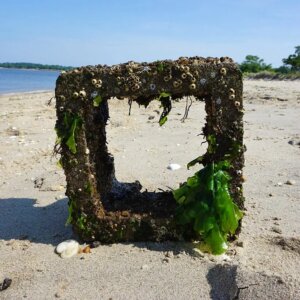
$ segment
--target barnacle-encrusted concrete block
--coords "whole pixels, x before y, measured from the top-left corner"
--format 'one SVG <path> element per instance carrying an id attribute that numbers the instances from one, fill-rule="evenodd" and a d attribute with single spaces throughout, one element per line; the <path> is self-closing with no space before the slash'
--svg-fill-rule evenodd
<path id="1" fill-rule="evenodd" d="M 184 57 L 174 61 L 166 60 L 149 63 L 130 62 L 109 67 L 105 65 L 89 66 L 62 73 L 57 80 L 56 89 L 56 102 L 57 118 L 56 129 L 61 140 L 56 150 L 61 154 L 61 162 L 65 172 L 67 183 L 66 195 L 69 199 L 69 220 L 78 234 L 85 240 L 99 240 L 103 242 L 162 240 L 175 240 L 183 236 L 173 220 L 176 204 L 171 193 L 156 193 L 140 192 L 141 187 L 138 181 L 130 184 L 121 183 L 115 178 L 114 161 L 107 149 L 105 125 L 109 117 L 108 102 L 113 96 L 122 99 L 127 98 L 144 105 L 157 98 L 164 92 L 170 93 L 173 100 L 189 95 L 200 101 L 205 101 L 206 123 L 203 132 L 208 142 L 208 150 L 201 162 L 205 164 L 231 158 L 231 167 L 229 171 L 231 177 L 230 194 L 239 208 L 243 209 L 242 178 L 242 170 L 244 163 L 243 131 L 242 76 L 237 66 L 230 58 L 224 57 L 218 58 Z"/>

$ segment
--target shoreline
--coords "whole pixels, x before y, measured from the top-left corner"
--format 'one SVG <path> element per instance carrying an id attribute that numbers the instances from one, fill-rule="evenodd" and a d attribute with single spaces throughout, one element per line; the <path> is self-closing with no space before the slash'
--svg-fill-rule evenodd
<path id="1" fill-rule="evenodd" d="M 24 94 L 25 95 L 35 94 L 39 94 L 54 93 L 55 90 L 35 90 L 33 91 L 20 91 L 4 93 L 0 92 L 0 97 L 15 96 L 19 96 Z"/>
<path id="2" fill-rule="evenodd" d="M 11 70 L 22 70 L 27 71 L 25 70 L 32 71 L 46 71 L 61 72 L 65 70 L 60 69 L 46 69 L 30 68 L 12 68 L 0 67 L 0 69 Z"/>

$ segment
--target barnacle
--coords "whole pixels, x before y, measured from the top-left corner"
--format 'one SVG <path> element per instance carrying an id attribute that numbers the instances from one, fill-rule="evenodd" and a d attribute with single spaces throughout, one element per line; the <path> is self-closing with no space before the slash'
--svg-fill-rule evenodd
<path id="1" fill-rule="evenodd" d="M 184 66 L 183 68 L 185 72 L 189 72 L 190 70 L 191 69 L 187 66 Z"/>
<path id="2" fill-rule="evenodd" d="M 196 85 L 197 84 L 193 83 L 189 85 L 189 88 L 192 89 L 196 89 Z"/>
<path id="3" fill-rule="evenodd" d="M 95 85 L 97 84 L 97 79 L 92 79 L 92 84 Z"/>
<path id="4" fill-rule="evenodd" d="M 164 76 L 164 81 L 166 82 L 170 80 L 171 78 L 172 80 L 172 76 L 170 75 L 166 75 L 168 76 Z"/>
<path id="5" fill-rule="evenodd" d="M 78 98 L 79 97 L 79 93 L 78 92 L 74 92 L 73 95 L 74 98 Z"/>
<path id="6" fill-rule="evenodd" d="M 186 73 L 182 73 L 181 76 L 182 79 L 186 79 L 187 78 L 187 74 Z"/>
<path id="7" fill-rule="evenodd" d="M 234 94 L 230 94 L 232 95 L 229 95 L 229 99 L 231 100 L 235 99 L 235 95 Z"/>
<path id="8" fill-rule="evenodd" d="M 178 81 L 174 81 L 173 84 L 174 88 L 180 87 L 178 86 L 180 85 Z"/>
<path id="9" fill-rule="evenodd" d="M 179 60 L 179 64 L 186 65 L 189 63 L 189 59 L 186 57 L 180 57 Z"/>
<path id="10" fill-rule="evenodd" d="M 235 94 L 235 90 L 232 88 L 230 88 L 229 91 L 230 94 Z"/>
<path id="11" fill-rule="evenodd" d="M 240 102 L 236 101 L 235 100 L 235 105 L 236 107 L 240 107 Z"/>
<path id="12" fill-rule="evenodd" d="M 150 90 L 155 90 L 156 89 L 156 85 L 152 83 L 151 83 L 149 87 L 150 87 Z"/>
<path id="13" fill-rule="evenodd" d="M 220 69 L 221 76 L 222 75 L 224 75 L 225 76 L 227 72 L 226 67 L 225 69 L 224 67 Z"/>
<path id="14" fill-rule="evenodd" d="M 132 87 L 132 91 L 136 91 L 140 88 L 139 84 L 134 84 Z"/>
<path id="15" fill-rule="evenodd" d="M 79 96 L 83 98 L 86 97 L 86 92 L 83 90 L 82 90 L 79 92 Z"/>

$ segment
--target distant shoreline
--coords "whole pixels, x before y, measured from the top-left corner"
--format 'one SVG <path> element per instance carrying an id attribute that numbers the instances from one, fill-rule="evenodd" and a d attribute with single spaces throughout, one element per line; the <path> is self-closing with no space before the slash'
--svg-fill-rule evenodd
<path id="1" fill-rule="evenodd" d="M 24 68 L 10 67 L 6 68 L 8 67 L 0 67 L 0 69 L 11 70 L 22 70 L 27 71 L 25 70 L 32 71 L 47 71 L 60 72 L 65 70 L 57 69 L 46 69 L 30 68 Z"/>
<path id="2" fill-rule="evenodd" d="M 42 64 L 28 63 L 22 63 L 24 62 L 18 63 L 10 63 L 6 62 L 4 63 L 0 63 L 0 68 L 3 69 L 12 69 L 31 70 L 39 70 L 58 71 L 65 71 L 73 69 L 74 67 L 69 66 L 53 65 Z"/>
<path id="3" fill-rule="evenodd" d="M 23 91 L 17 92 L 19 91 L 14 92 L 10 92 L 4 93 L 0 92 L 0 99 L 1 97 L 14 96 L 18 96 L 32 94 L 41 94 L 54 93 L 54 89 L 52 90 L 41 90 L 27 91 Z"/>

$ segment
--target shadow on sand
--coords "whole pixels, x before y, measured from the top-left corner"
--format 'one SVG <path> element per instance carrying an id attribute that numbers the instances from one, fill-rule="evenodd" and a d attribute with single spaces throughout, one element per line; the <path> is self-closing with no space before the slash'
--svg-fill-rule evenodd
<path id="1" fill-rule="evenodd" d="M 68 239 L 73 237 L 71 226 L 67 226 L 65 225 L 68 213 L 67 204 L 67 198 L 60 200 L 58 200 L 52 204 L 42 207 L 38 206 L 35 199 L 25 198 L 9 198 L 5 199 L 0 199 L 0 239 L 7 240 L 15 239 L 24 240 L 29 240 L 36 243 L 52 244 L 55 245 L 62 240 Z"/>
<path id="2" fill-rule="evenodd" d="M 211 287 L 210 295 L 210 299 L 217 300 L 223 300 L 238 299 L 237 297 L 238 293 L 238 289 L 236 281 L 237 273 L 237 265 L 222 265 L 218 264 L 210 269 L 209 270 L 206 276 L 207 280 Z"/>
<path id="3" fill-rule="evenodd" d="M 65 225 L 68 214 L 67 198 L 59 200 L 49 205 L 41 207 L 36 204 L 36 200 L 31 198 L 2 198 L 0 201 L 0 239 L 7 240 L 15 239 L 16 240 L 28 240 L 35 243 L 39 243 L 56 245 L 64 240 L 72 238 L 78 240 L 80 239 L 74 234 L 70 225 L 68 226 Z M 124 245 L 132 245 L 138 248 L 145 248 L 152 251 L 159 251 L 165 252 L 170 251 L 175 255 L 184 252 L 189 255 L 194 256 L 199 256 L 193 249 L 191 243 L 181 242 L 167 242 L 169 241 L 161 243 L 157 242 L 147 242 L 121 243 Z"/>

